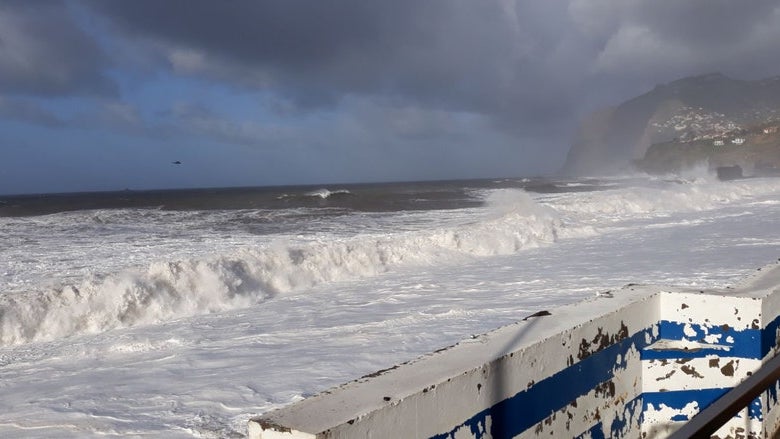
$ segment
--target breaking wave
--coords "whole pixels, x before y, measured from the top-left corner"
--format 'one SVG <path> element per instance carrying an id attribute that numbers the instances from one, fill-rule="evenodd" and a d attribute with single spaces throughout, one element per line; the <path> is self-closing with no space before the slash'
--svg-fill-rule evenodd
<path id="1" fill-rule="evenodd" d="M 323 283 L 357 279 L 380 274 L 401 266 L 455 263 L 466 258 L 513 253 L 523 249 L 551 243 L 557 239 L 562 225 L 553 210 L 537 204 L 523 191 L 500 191 L 490 196 L 488 214 L 476 222 L 431 230 L 363 235 L 346 238 L 322 238 L 309 241 L 283 240 L 254 249 L 244 249 L 208 259 L 192 259 L 152 263 L 146 269 L 91 277 L 80 282 L 42 291 L 17 292 L 0 296 L 0 343 L 7 346 L 84 334 L 98 333 L 117 328 L 153 323 L 183 317 L 252 306 L 275 295 L 305 290 Z"/>
<path id="2" fill-rule="evenodd" d="M 332 191 L 324 188 L 300 194 L 282 194 L 277 198 L 281 200 L 295 200 L 316 199 L 320 199 L 324 200 L 330 198 L 353 196 L 355 195 L 348 190 L 344 189 L 334 190 Z"/>
<path id="3" fill-rule="evenodd" d="M 304 195 L 311 197 L 318 197 L 324 199 L 328 198 L 332 196 L 347 195 L 353 195 L 350 191 L 344 189 L 340 190 L 331 191 L 327 189 L 321 189 L 309 192 Z"/>
<path id="4" fill-rule="evenodd" d="M 647 217 L 667 216 L 674 213 L 704 211 L 714 209 L 733 202 L 780 191 L 780 180 L 772 180 L 736 182 L 714 182 L 707 179 L 667 181 L 655 186 L 614 189 L 579 194 L 575 197 L 569 196 L 557 198 L 553 203 L 555 210 L 561 214 L 590 223 L 605 223 Z"/>
<path id="5" fill-rule="evenodd" d="M 526 249 L 553 244 L 558 240 L 592 235 L 616 222 L 634 218 L 710 209 L 759 194 L 779 193 L 780 184 L 776 180 L 738 183 L 667 183 L 654 187 L 612 189 L 594 192 L 557 194 L 533 198 L 521 190 L 506 189 L 491 191 L 486 196 L 486 207 L 476 216 L 463 216 L 451 224 L 414 230 L 370 232 L 350 236 L 322 234 L 304 239 L 295 236 L 241 249 L 225 248 L 212 258 L 196 257 L 151 263 L 142 269 L 94 276 L 54 288 L 0 294 L 0 344 L 6 346 L 102 332 L 117 328 L 156 323 L 172 319 L 254 306 L 276 295 L 304 291 L 321 284 L 365 278 L 408 266 L 425 266 L 460 263 L 478 257 L 512 254 Z"/>

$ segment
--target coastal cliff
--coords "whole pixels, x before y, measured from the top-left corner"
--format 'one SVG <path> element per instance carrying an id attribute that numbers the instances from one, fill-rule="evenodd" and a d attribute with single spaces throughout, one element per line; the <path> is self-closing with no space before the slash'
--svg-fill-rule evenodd
<path id="1" fill-rule="evenodd" d="M 576 135 L 562 172 L 568 175 L 619 173 L 637 167 L 642 170 L 656 173 L 671 172 L 703 162 L 709 162 L 711 167 L 738 165 L 750 170 L 754 169 L 771 171 L 780 168 L 780 135 L 772 128 L 780 124 L 780 77 L 754 81 L 735 80 L 720 74 L 710 74 L 681 79 L 667 84 L 657 86 L 651 91 L 614 107 L 595 112 L 585 117 Z"/>
<path id="2" fill-rule="evenodd" d="M 677 172 L 704 163 L 712 169 L 739 167 L 740 174 L 756 176 L 763 175 L 780 175 L 780 122 L 775 121 L 764 124 L 736 130 L 713 138 L 703 138 L 687 141 L 675 140 L 652 145 L 641 159 L 634 161 L 635 166 L 640 170 L 655 174 Z"/>

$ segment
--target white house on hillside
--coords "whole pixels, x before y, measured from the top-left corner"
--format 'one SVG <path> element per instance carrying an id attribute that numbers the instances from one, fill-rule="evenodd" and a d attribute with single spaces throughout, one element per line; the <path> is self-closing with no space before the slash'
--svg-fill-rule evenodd
<path id="1" fill-rule="evenodd" d="M 736 138 L 731 140 L 731 143 L 737 145 L 741 145 L 745 143 L 746 139 L 744 138 Z"/>

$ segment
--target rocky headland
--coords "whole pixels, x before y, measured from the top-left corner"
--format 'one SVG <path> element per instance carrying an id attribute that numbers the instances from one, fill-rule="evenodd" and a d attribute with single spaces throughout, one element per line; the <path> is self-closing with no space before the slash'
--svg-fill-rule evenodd
<path id="1" fill-rule="evenodd" d="M 739 166 L 747 175 L 780 174 L 780 77 L 754 81 L 734 80 L 718 73 L 686 78 L 656 87 L 651 91 L 614 107 L 595 112 L 584 119 L 569 152 L 563 172 L 570 175 L 622 173 L 633 168 L 652 173 L 669 173 L 705 163 L 712 169 Z"/>

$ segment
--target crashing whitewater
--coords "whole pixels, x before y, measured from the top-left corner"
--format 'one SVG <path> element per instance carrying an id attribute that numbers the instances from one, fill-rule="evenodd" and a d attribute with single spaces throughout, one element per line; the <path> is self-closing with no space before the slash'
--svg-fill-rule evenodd
<path id="1" fill-rule="evenodd" d="M 407 211 L 310 216 L 310 211 L 175 211 L 132 209 L 70 212 L 20 219 L 0 217 L 4 281 L 0 302 L 0 364 L 4 395 L 0 405 L 0 434 L 4 437 L 71 437 L 156 434 L 168 437 L 241 437 L 249 417 L 518 319 L 533 312 L 576 301 L 629 282 L 690 285 L 703 288 L 727 286 L 779 256 L 780 180 L 756 179 L 724 183 L 700 179 L 621 180 L 605 182 L 599 191 L 535 193 L 512 189 L 477 190 L 485 202 L 482 207 L 435 211 Z M 244 225 L 260 221 L 273 227 L 274 233 L 254 233 Z"/>

